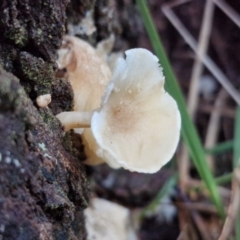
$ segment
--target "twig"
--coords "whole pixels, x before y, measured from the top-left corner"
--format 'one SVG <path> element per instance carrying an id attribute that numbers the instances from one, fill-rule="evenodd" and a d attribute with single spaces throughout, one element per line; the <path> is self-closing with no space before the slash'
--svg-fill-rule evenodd
<path id="1" fill-rule="evenodd" d="M 186 223 L 185 225 L 180 233 L 180 234 L 177 239 L 178 240 L 189 240 L 188 233 L 187 235 L 188 230 L 188 226 Z"/>
<path id="2" fill-rule="evenodd" d="M 206 229 L 206 227 L 204 223 L 202 218 L 197 211 L 193 210 L 192 211 L 192 215 L 196 225 L 200 233 L 201 237 L 201 239 L 206 240 L 212 240 L 212 239 L 209 233 Z"/>
<path id="3" fill-rule="evenodd" d="M 178 0 L 171 2 L 167 4 L 168 6 L 172 8 L 177 6 L 193 1 L 191 0 Z"/>
<path id="4" fill-rule="evenodd" d="M 230 118 L 235 118 L 235 110 L 230 108 L 229 109 L 223 108 L 225 109 L 220 109 L 220 112 L 221 116 L 227 117 Z M 206 105 L 208 104 L 204 104 L 200 106 L 199 107 L 199 111 L 207 113 L 211 113 L 213 111 L 214 107 L 212 106 Z"/>
<path id="5" fill-rule="evenodd" d="M 211 0 L 229 17 L 240 29 L 240 15 L 224 1 L 220 0 Z"/>
<path id="6" fill-rule="evenodd" d="M 223 107 L 227 94 L 223 88 L 218 95 L 216 102 L 215 100 L 214 108 L 211 114 L 208 126 L 207 131 L 205 142 L 205 148 L 211 148 L 215 146 L 216 144 L 218 134 L 220 125 L 221 110 Z M 213 164 L 214 157 L 212 156 L 207 156 L 207 161 L 210 168 L 214 171 L 214 162 Z"/>
<path id="7" fill-rule="evenodd" d="M 188 108 L 189 114 L 192 118 L 194 120 L 199 98 L 198 90 L 199 86 L 199 80 L 202 73 L 203 66 L 200 58 L 196 57 L 194 64 L 191 78 L 190 83 L 189 95 L 188 100 Z M 204 11 L 203 22 L 201 28 L 199 39 L 198 50 L 200 55 L 203 56 L 205 55 L 208 47 L 210 31 L 211 31 L 212 22 L 214 9 L 214 5 L 211 0 L 207 0 Z M 182 191 L 186 191 L 186 184 L 188 179 L 189 165 L 189 157 L 187 148 L 183 144 L 181 155 L 179 159 L 178 168 L 179 168 L 180 184 Z"/>
<path id="8" fill-rule="evenodd" d="M 170 21 L 175 27 L 185 40 L 206 66 L 216 78 L 219 82 L 226 90 L 236 102 L 240 105 L 240 96 L 238 92 L 229 80 L 208 55 L 201 56 L 197 48 L 197 42 L 174 13 L 167 5 L 165 5 L 161 8 L 163 12 Z"/>
<path id="9" fill-rule="evenodd" d="M 189 157 L 188 150 L 186 146 L 182 144 L 181 152 L 179 158 L 177 159 L 179 175 L 179 185 L 182 191 L 185 192 L 186 192 L 187 189 L 187 185 L 189 177 Z"/>
<path id="10" fill-rule="evenodd" d="M 212 22 L 214 11 L 214 4 L 211 0 L 207 0 L 205 4 L 204 14 L 198 43 L 198 50 L 199 54 L 201 57 L 205 55 L 207 51 L 209 42 L 209 38 L 212 26 Z M 190 82 L 190 90 L 188 100 L 188 108 L 190 116 L 194 119 L 195 118 L 195 114 L 198 103 L 199 94 L 198 93 L 199 84 L 199 80 L 202 74 L 203 66 L 201 59 L 198 57 L 196 57 L 194 64 Z"/>
<path id="11" fill-rule="evenodd" d="M 228 240 L 234 227 L 235 221 L 239 212 L 240 202 L 240 169 L 238 166 L 234 171 L 234 177 L 232 182 L 232 186 L 231 203 L 229 207 L 227 217 L 221 234 L 219 238 L 219 240 Z"/>
<path id="12" fill-rule="evenodd" d="M 183 212 L 185 212 L 185 215 L 189 217 L 187 218 L 192 218 L 192 219 L 197 227 L 201 236 L 201 239 L 206 240 L 211 240 L 211 238 L 208 232 L 206 229 L 202 219 L 198 213 L 197 211 L 193 210 L 189 211 L 189 210 L 186 205 L 191 202 L 188 198 L 184 193 L 180 191 L 179 193 L 179 197 L 181 200 L 181 202 L 176 202 L 177 207 Z M 182 221 L 186 224 L 186 218 Z M 189 238 L 192 239 L 193 239 L 193 237 Z M 183 227 L 182 229 L 184 229 Z M 192 223 L 191 224 L 192 226 Z"/>
<path id="13" fill-rule="evenodd" d="M 188 187 L 193 188 L 201 188 L 206 189 L 206 187 L 202 181 L 197 180 L 193 179 L 189 179 L 188 183 Z M 223 198 L 229 198 L 231 191 L 226 188 L 219 186 L 218 185 L 218 190 L 220 194 Z"/>
<path id="14" fill-rule="evenodd" d="M 195 211 L 199 211 L 199 212 L 215 214 L 217 215 L 218 213 L 214 205 L 210 205 L 209 203 L 196 202 L 192 202 L 190 203 L 184 203 L 186 208 L 190 211 L 194 210 Z M 181 203 L 179 203 L 177 204 L 181 205 Z"/>

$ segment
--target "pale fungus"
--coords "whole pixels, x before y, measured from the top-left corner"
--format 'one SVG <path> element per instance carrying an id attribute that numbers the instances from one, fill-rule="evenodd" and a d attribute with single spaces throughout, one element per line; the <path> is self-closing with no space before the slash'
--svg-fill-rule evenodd
<path id="1" fill-rule="evenodd" d="M 66 73 L 65 76 L 71 84 L 74 91 L 74 111 L 91 111 L 96 109 L 100 107 L 102 97 L 104 93 L 106 87 L 111 78 L 112 74 L 108 66 L 104 60 L 99 56 L 94 48 L 86 42 L 76 37 L 70 36 L 65 36 L 63 42 L 61 49 L 57 51 L 59 56 L 57 62 L 60 69 L 66 69 Z"/>
<path id="2" fill-rule="evenodd" d="M 106 62 L 91 45 L 84 41 L 76 37 L 70 36 L 65 36 L 63 42 L 62 47 L 58 51 L 58 58 L 57 62 L 60 69 L 65 69 L 66 71 L 65 76 L 71 84 L 74 91 L 74 106 L 75 116 L 68 118 L 69 114 L 63 114 L 58 116 L 65 122 L 64 126 L 66 126 L 65 131 L 72 129 L 74 125 L 75 125 L 75 132 L 80 133 L 84 132 L 82 128 L 88 127 L 85 122 L 89 119 L 89 113 L 79 113 L 85 111 L 91 111 L 95 110 L 100 107 L 101 103 L 101 99 L 104 94 L 107 85 L 111 78 L 112 74 Z M 76 122 L 79 117 L 77 117 L 77 114 L 81 114 L 83 121 L 81 125 L 75 124 Z M 86 128 L 86 134 L 91 136 L 91 130 Z M 75 123 L 72 119 L 76 119 Z M 101 47 L 98 48 L 102 49 Z"/>
<path id="3" fill-rule="evenodd" d="M 51 94 L 43 94 L 45 95 L 40 95 L 36 98 L 36 102 L 38 106 L 38 107 L 43 108 L 47 107 L 51 102 Z"/>
<path id="4" fill-rule="evenodd" d="M 114 168 L 121 167 L 133 171 L 148 173 L 153 173 L 157 171 L 172 158 L 177 146 L 179 140 L 181 120 L 178 108 L 175 101 L 164 89 L 164 77 L 156 56 L 147 50 L 143 49 L 133 49 L 126 51 L 126 59 L 119 59 L 111 81 L 108 86 L 100 108 L 91 113 L 61 113 L 58 117 L 66 129 L 86 126 L 86 114 L 88 114 L 89 126 L 91 126 L 90 137 L 83 133 L 84 142 L 88 152 L 96 154 L 96 163 L 104 161 Z M 89 162 L 94 164 L 93 154 L 91 154 L 91 158 Z M 66 114 L 68 121 L 64 120 L 63 115 Z M 75 94 L 74 85 L 73 88 Z"/>
<path id="5" fill-rule="evenodd" d="M 120 205 L 103 199 L 97 198 L 93 198 L 90 202 L 90 206 L 86 209 L 84 211 L 86 225 L 87 235 L 87 240 L 104 240 L 102 239 L 111 240 L 136 240 L 137 238 L 131 225 L 130 218 L 130 210 Z"/>

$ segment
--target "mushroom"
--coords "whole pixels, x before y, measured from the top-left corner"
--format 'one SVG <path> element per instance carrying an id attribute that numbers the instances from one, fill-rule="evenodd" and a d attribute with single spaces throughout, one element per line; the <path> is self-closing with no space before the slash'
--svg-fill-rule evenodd
<path id="1" fill-rule="evenodd" d="M 42 94 L 44 95 L 40 95 L 36 98 L 36 102 L 38 106 L 38 107 L 43 108 L 47 107 L 50 103 L 51 101 L 51 94 Z"/>
<path id="2" fill-rule="evenodd" d="M 58 51 L 58 58 L 57 62 L 60 70 L 66 68 L 66 72 L 65 76 L 71 84 L 74 91 L 74 111 L 91 111 L 96 109 L 100 107 L 101 103 L 101 99 L 105 91 L 107 85 L 111 78 L 112 74 L 106 62 L 100 57 L 96 51 L 91 45 L 84 41 L 76 37 L 70 36 L 65 36 L 63 42 L 62 47 Z"/>
<path id="3" fill-rule="evenodd" d="M 106 62 L 90 44 L 76 37 L 72 36 L 64 36 L 62 47 L 58 51 L 58 58 L 57 63 L 60 70 L 66 69 L 65 77 L 71 84 L 74 91 L 74 111 L 78 112 L 85 111 L 90 111 L 95 110 L 100 107 L 101 103 L 101 99 L 104 94 L 105 89 L 107 85 L 111 78 L 112 74 Z M 83 131 L 82 127 L 87 127 L 84 123 L 83 126 L 75 127 L 75 132 L 81 134 Z M 86 132 L 89 132 L 88 135 L 91 135 L 91 130 L 86 128 Z M 67 122 L 67 115 L 61 115 Z M 72 128 L 71 124 L 64 130 L 68 130 Z M 88 118 L 88 114 L 86 114 L 85 118 Z M 76 115 L 73 119 L 78 119 Z"/>
<path id="4" fill-rule="evenodd" d="M 87 240 L 94 240 L 92 239 L 99 240 L 105 239 L 116 240 L 136 240 L 137 238 L 133 228 L 130 221 L 130 210 L 118 204 L 108 201 L 104 199 L 97 198 L 93 198 L 90 202 L 90 206 L 86 209 L 84 211 L 86 225 L 87 235 Z"/>
<path id="5" fill-rule="evenodd" d="M 91 127 L 91 137 L 83 137 L 88 150 L 96 155 L 97 163 L 103 160 L 111 166 L 115 168 L 120 167 L 133 171 L 148 173 L 153 173 L 157 171 L 172 158 L 177 146 L 179 140 L 181 120 L 179 111 L 175 101 L 164 89 L 164 77 L 156 56 L 147 50 L 139 48 L 126 51 L 126 59 L 119 59 L 111 81 L 108 86 L 100 108 L 89 115 L 89 124 Z M 69 112 L 56 115 L 60 120 L 67 130 L 71 124 L 72 128 L 80 126 L 80 123 L 86 124 L 85 114 L 79 114 L 79 119 L 74 119 L 74 113 Z M 68 121 L 64 121 L 63 114 L 68 114 Z M 94 158 L 89 161 L 94 163 Z"/>

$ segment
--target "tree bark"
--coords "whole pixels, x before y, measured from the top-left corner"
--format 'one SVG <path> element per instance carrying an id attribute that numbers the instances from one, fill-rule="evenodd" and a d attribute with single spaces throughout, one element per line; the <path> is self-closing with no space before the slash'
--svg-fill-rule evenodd
<path id="1" fill-rule="evenodd" d="M 0 161 L 0 239 L 7 240 L 58 239 L 85 239 L 86 235 L 84 225 L 83 209 L 88 205 L 89 190 L 84 168 L 81 161 L 83 157 L 81 142 L 77 150 L 72 146 L 71 133 L 64 135 L 59 122 L 53 115 L 62 111 L 71 110 L 73 102 L 73 95 L 70 85 L 63 79 L 55 79 L 55 70 L 56 50 L 61 46 L 61 40 L 65 30 L 65 24 L 67 0 L 37 0 L 33 1 L 25 0 L 0 0 L 1 13 L 0 18 L 0 27 L 1 31 L 0 40 Z M 49 108 L 41 109 L 37 107 L 35 100 L 38 95 L 52 93 L 52 102 Z"/>

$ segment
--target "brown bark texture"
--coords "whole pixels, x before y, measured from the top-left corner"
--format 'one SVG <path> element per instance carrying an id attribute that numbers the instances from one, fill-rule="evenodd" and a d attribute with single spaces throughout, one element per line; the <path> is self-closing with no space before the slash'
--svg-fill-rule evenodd
<path id="1" fill-rule="evenodd" d="M 0 7 L 0 117 L 0 239 L 4 240 L 71 239 L 86 239 L 84 224 L 83 210 L 87 205 L 89 194 L 89 189 L 84 168 L 81 161 L 83 158 L 81 142 L 77 150 L 72 146 L 71 133 L 64 134 L 59 122 L 54 116 L 57 112 L 71 110 L 73 103 L 73 95 L 71 87 L 64 79 L 55 79 L 55 72 L 56 50 L 60 47 L 62 37 L 65 31 L 65 25 L 67 0 L 0 0 Z M 48 108 L 40 109 L 35 102 L 36 97 L 48 93 L 52 93 L 52 102 Z"/>

